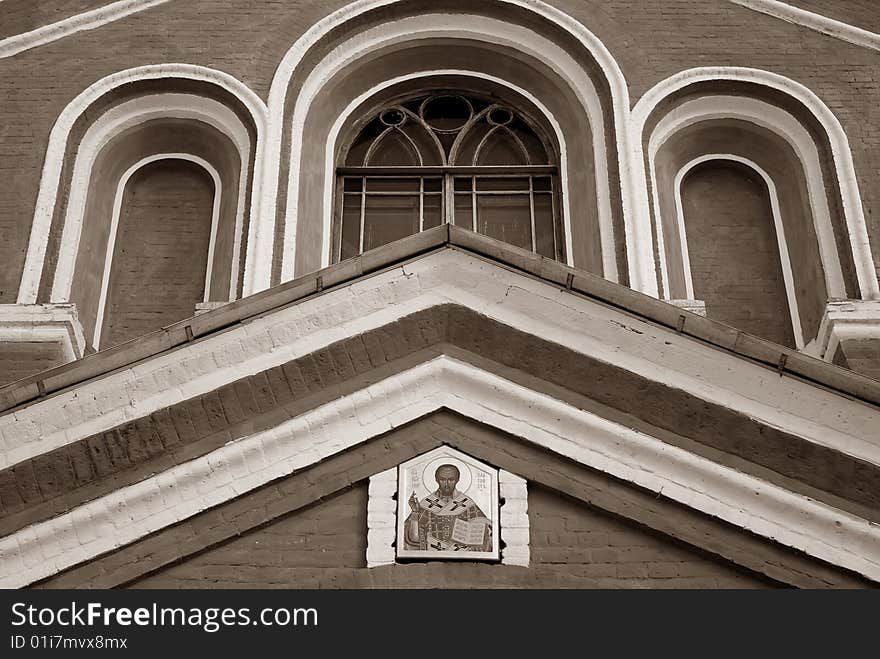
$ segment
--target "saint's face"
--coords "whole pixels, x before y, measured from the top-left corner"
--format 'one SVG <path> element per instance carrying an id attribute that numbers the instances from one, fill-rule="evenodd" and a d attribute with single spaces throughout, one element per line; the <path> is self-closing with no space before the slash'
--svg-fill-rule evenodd
<path id="1" fill-rule="evenodd" d="M 436 472 L 435 477 L 438 484 L 439 492 L 441 496 L 452 496 L 452 495 L 459 480 L 459 474 L 457 469 L 450 467 L 440 467 Z"/>

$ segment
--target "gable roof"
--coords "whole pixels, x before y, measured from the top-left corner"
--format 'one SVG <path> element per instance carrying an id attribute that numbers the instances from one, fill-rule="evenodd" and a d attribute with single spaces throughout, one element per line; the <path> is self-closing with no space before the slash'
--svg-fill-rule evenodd
<path id="1" fill-rule="evenodd" d="M 1 478 L 12 476 L 20 493 L 36 491 L 16 505 L 0 547 L 9 584 L 21 585 L 130 543 L 444 407 L 739 527 L 875 579 L 880 577 L 876 515 L 880 486 L 880 448 L 876 434 L 880 409 L 868 399 L 880 384 L 759 340 L 600 279 L 453 227 L 441 227 L 140 339 L 37 377 L 59 391 L 0 416 L 3 445 Z M 760 357 L 791 354 L 781 371 Z M 697 337 L 728 338 L 730 348 Z M 25 391 L 35 383 L 23 381 L 8 391 Z M 791 374 L 790 365 L 815 377 Z"/>

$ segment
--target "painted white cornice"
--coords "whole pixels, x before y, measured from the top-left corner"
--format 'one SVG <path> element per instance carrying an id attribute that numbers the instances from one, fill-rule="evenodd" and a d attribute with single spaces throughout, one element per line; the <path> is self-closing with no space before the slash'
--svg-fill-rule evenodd
<path id="1" fill-rule="evenodd" d="M 880 343 L 880 301 L 846 300 L 829 301 L 826 306 L 825 313 L 821 322 L 813 349 L 818 356 L 828 362 L 833 361 L 841 342 L 852 341 L 868 341 Z"/>
<path id="2" fill-rule="evenodd" d="M 833 564 L 880 581 L 880 527 L 858 517 L 692 453 L 451 358 L 440 356 L 256 434 L 230 443 L 206 455 L 100 497 L 55 518 L 22 529 L 0 540 L 0 587 L 21 587 L 123 546 L 366 441 L 443 408 L 530 441 L 584 465 L 662 495 L 701 512 Z"/>
<path id="3" fill-rule="evenodd" d="M 74 304 L 38 304 L 30 305 L 6 304 L 0 306 L 0 342 L 9 343 L 24 342 L 29 343 L 38 342 L 59 343 L 62 347 L 66 361 L 72 361 L 82 357 L 85 349 L 85 340 Z"/>
<path id="4" fill-rule="evenodd" d="M 119 0 L 105 6 L 72 16 L 57 22 L 37 28 L 28 32 L 8 37 L 0 41 L 0 58 L 10 57 L 33 48 L 47 44 L 79 32 L 94 29 L 128 16 L 165 3 L 171 0 Z"/>
<path id="5" fill-rule="evenodd" d="M 756 364 L 738 356 L 657 325 L 458 250 L 446 249 L 420 257 L 402 266 L 367 277 L 137 363 L 0 416 L 0 468 L 4 468 L 214 390 L 226 384 L 314 352 L 340 340 L 389 325 L 403 317 L 444 303 L 466 307 L 491 319 L 723 407 L 822 446 L 880 465 L 880 409 Z"/>
<path id="6" fill-rule="evenodd" d="M 880 35 L 864 29 L 774 0 L 728 0 L 733 3 L 755 11 L 775 17 L 780 19 L 853 44 L 880 51 Z"/>

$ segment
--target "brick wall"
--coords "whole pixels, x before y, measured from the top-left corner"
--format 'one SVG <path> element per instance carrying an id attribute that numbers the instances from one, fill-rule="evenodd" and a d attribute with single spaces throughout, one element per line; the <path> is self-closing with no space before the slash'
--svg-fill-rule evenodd
<path id="1" fill-rule="evenodd" d="M 875 262 L 880 270 L 880 70 L 877 52 L 838 40 L 722 0 L 612 0 L 601 2 L 578 0 L 550 0 L 553 4 L 580 20 L 603 41 L 620 65 L 627 80 L 633 104 L 656 83 L 682 70 L 703 66 L 738 66 L 762 69 L 790 77 L 814 91 L 839 119 L 847 135 L 852 151 Z M 864 17 L 877 17 L 876 2 L 865 0 L 846 3 L 824 0 L 822 12 L 832 17 L 831 8 L 862 4 L 849 14 L 865 25 Z"/>
<path id="2" fill-rule="evenodd" d="M 795 347 L 768 191 L 765 184 L 753 172 L 733 163 L 713 161 L 693 169 L 682 182 L 682 200 L 695 297 L 705 301 L 708 317 L 786 346 Z"/>
<path id="3" fill-rule="evenodd" d="M 203 300 L 214 191 L 213 181 L 204 169 L 190 162 L 178 160 L 164 160 L 145 166 L 130 179 L 124 194 L 107 297 L 106 316 L 101 347 L 109 347 L 193 315 L 195 303 Z"/>
<path id="4" fill-rule="evenodd" d="M 131 584 L 137 588 L 224 587 L 355 587 L 367 584 L 378 587 L 446 587 L 451 584 L 468 587 L 592 587 L 615 588 L 670 587 L 701 588 L 766 587 L 769 583 L 685 546 L 562 497 L 546 489 L 530 487 L 529 501 L 532 565 L 528 568 L 455 562 L 399 565 L 369 569 L 365 568 L 367 487 L 362 483 L 352 489 L 271 524 L 206 551 L 190 559 Z"/>
<path id="5" fill-rule="evenodd" d="M 785 0 L 786 4 L 836 20 L 846 22 L 858 27 L 875 32 L 880 32 L 880 14 L 876 0 L 812 0 Z"/>
<path id="6" fill-rule="evenodd" d="M 363 483 L 351 489 L 252 532 L 210 549 L 180 564 L 161 571 L 135 583 L 133 587 L 162 587 L 175 588 L 188 585 L 203 587 L 232 587 L 239 585 L 262 588 L 276 586 L 315 587 L 315 568 L 365 568 L 367 487 Z"/>
<path id="7" fill-rule="evenodd" d="M 184 62 L 214 67 L 234 75 L 265 98 L 278 63 L 296 38 L 321 18 L 345 3 L 340 0 L 302 0 L 292 4 L 265 0 L 201 0 L 196 3 L 169 2 L 94 30 L 84 32 L 0 61 L 0 236 L 0 303 L 15 301 L 49 132 L 60 111 L 77 94 L 99 78 L 125 68 L 163 61 Z M 581 21 L 606 44 L 627 77 L 633 102 L 658 81 L 685 68 L 709 65 L 734 65 L 761 68 L 792 77 L 815 91 L 841 120 L 850 140 L 877 264 L 880 260 L 880 78 L 876 53 L 720 0 L 552 0 L 554 4 Z M 873 15 L 871 0 L 863 0 L 855 9 L 860 20 Z M 829 8 L 841 3 L 824 2 Z"/>
<path id="8" fill-rule="evenodd" d="M 67 361 L 61 344 L 48 342 L 19 342 L 7 341 L 0 343 L 0 386 L 10 383 L 46 369 L 54 367 Z"/>
<path id="9" fill-rule="evenodd" d="M 4 0 L 0 25 L 0 38 L 15 35 L 35 29 L 108 4 L 111 0 L 41 0 L 37 2 L 30 0 Z"/>
<path id="10" fill-rule="evenodd" d="M 717 560 L 697 553 L 694 549 L 652 533 L 629 522 L 609 515 L 580 503 L 563 498 L 549 490 L 530 486 L 529 507 L 532 564 L 564 570 L 574 580 L 597 580 L 598 587 L 673 587 L 696 588 L 764 587 L 768 583 Z"/>

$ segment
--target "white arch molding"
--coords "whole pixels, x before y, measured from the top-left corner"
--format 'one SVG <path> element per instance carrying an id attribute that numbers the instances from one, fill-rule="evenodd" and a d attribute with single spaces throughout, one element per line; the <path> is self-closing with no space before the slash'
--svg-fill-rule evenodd
<path id="1" fill-rule="evenodd" d="M 247 129 L 230 109 L 217 101 L 189 94 L 154 94 L 133 99 L 109 110 L 91 125 L 81 141 L 74 165 L 70 196 L 64 221 L 58 259 L 50 300 L 56 302 L 69 301 L 93 167 L 100 152 L 113 137 L 134 126 L 156 119 L 172 118 L 197 120 L 213 127 L 228 137 L 236 147 L 240 161 L 238 200 L 235 223 L 232 271 L 233 281 L 237 281 L 238 265 L 247 181 L 247 166 L 250 150 Z"/>
<path id="2" fill-rule="evenodd" d="M 656 176 L 655 160 L 658 152 L 665 142 L 681 130 L 699 122 L 725 118 L 741 119 L 768 129 L 786 140 L 794 150 L 803 167 L 807 183 L 808 195 L 829 297 L 846 297 L 842 267 L 839 260 L 821 168 L 819 153 L 810 135 L 795 117 L 773 105 L 747 97 L 735 96 L 705 96 L 685 103 L 673 110 L 658 123 L 651 135 L 649 142 L 649 164 L 655 216 L 658 224 L 660 216 L 659 193 Z"/>
<path id="3" fill-rule="evenodd" d="M 641 98 L 633 109 L 630 119 L 634 159 L 644 163 L 642 140 L 648 118 L 664 99 L 685 87 L 702 82 L 717 80 L 726 80 L 753 83 L 774 89 L 787 94 L 804 105 L 822 126 L 828 137 L 841 194 L 843 209 L 859 287 L 862 299 L 873 300 L 880 299 L 880 289 L 871 251 L 852 154 L 847 137 L 838 119 L 819 97 L 805 86 L 784 76 L 763 70 L 743 67 L 700 67 L 680 72 L 658 83 Z M 641 242 L 650 246 L 651 224 L 647 210 L 649 206 L 647 179 L 637 187 L 639 213 L 635 216 L 634 231 L 645 237 Z M 643 168 L 634 170 L 641 175 L 648 175 Z M 638 257 L 642 262 L 648 255 L 639 252 Z"/>
<path id="4" fill-rule="evenodd" d="M 19 304 L 32 304 L 36 302 L 48 241 L 49 230 L 57 201 L 65 152 L 73 126 L 82 114 L 99 98 L 116 88 L 135 81 L 164 79 L 189 79 L 217 85 L 238 99 L 248 111 L 256 129 L 254 183 L 260 181 L 268 112 L 265 103 L 249 88 L 234 77 L 224 72 L 206 67 L 177 63 L 140 66 L 111 74 L 95 82 L 69 103 L 59 116 L 50 134 L 22 277 L 17 300 Z M 250 214 L 253 219 L 259 216 L 259 195 L 253 193 Z M 252 221 L 250 233 L 257 231 L 259 223 Z M 248 280 L 248 261 L 244 278 Z"/>
<path id="5" fill-rule="evenodd" d="M 682 263 L 687 297 L 695 300 L 681 191 L 683 180 L 691 170 L 704 163 L 715 161 L 731 161 L 745 165 L 761 176 L 768 190 L 784 282 L 796 347 L 802 350 L 804 346 L 804 337 L 799 312 L 790 257 L 783 225 L 777 189 L 774 182 L 767 172 L 752 160 L 732 154 L 707 154 L 694 159 L 686 164 L 677 172 L 674 182 L 674 191 L 677 225 L 680 238 Z M 668 287 L 666 255 L 663 249 L 662 223 L 657 221 L 657 232 L 660 248 L 659 252 L 664 280 L 664 284 Z"/>
<path id="6" fill-rule="evenodd" d="M 248 249 L 254 248 L 254 281 L 268 287 L 271 277 L 271 261 L 284 125 L 283 115 L 290 81 L 309 51 L 333 30 L 346 22 L 374 9 L 395 5 L 402 0 L 357 0 L 322 19 L 298 39 L 284 57 L 275 74 L 270 90 L 264 177 L 260 187 L 261 205 L 260 230 L 254 242 L 249 241 Z M 524 8 L 552 22 L 570 33 L 591 52 L 605 75 L 610 87 L 620 174 L 624 217 L 629 217 L 633 213 L 635 193 L 639 179 L 631 159 L 632 152 L 626 127 L 629 121 L 629 93 L 622 71 L 604 45 L 582 24 L 563 12 L 539 0 L 498 0 L 505 3 Z M 519 30 L 518 41 L 509 45 L 519 50 L 535 41 L 536 34 L 520 27 L 481 16 L 472 16 L 463 24 L 458 15 L 436 14 L 434 25 L 422 25 L 422 29 L 449 36 L 458 31 L 476 40 L 491 41 L 492 33 L 475 33 L 473 18 L 477 19 L 483 27 L 503 28 L 501 33 Z M 302 125 L 312 99 L 306 92 L 308 80 L 298 95 L 294 111 L 289 182 L 297 180 L 301 142 L 297 127 Z M 373 38 L 380 37 L 376 43 L 369 44 L 364 33 L 346 44 L 361 49 L 361 56 L 387 43 L 388 39 L 407 40 L 418 36 L 411 32 L 402 34 L 394 27 L 402 22 L 397 20 L 374 29 Z M 592 87 L 592 82 L 580 66 L 571 67 L 572 59 L 565 67 L 552 59 L 552 53 L 537 52 L 539 58 L 550 63 L 560 74 L 580 70 Z M 293 265 L 288 247 L 295 247 L 286 236 L 282 279 L 292 276 Z M 343 48 L 336 48 L 323 62 L 333 59 L 339 62 L 350 58 Z M 630 268 L 631 285 L 639 290 L 643 288 L 641 276 Z M 286 226 L 295 222 L 288 210 L 296 207 L 288 193 Z M 594 140 L 600 134 L 604 151 L 604 129 L 601 123 L 593 126 Z M 640 239 L 639 235 L 627 232 L 628 251 L 635 251 L 629 242 Z M 613 269 L 605 274 L 616 280 L 616 260 Z M 597 160 L 596 167 L 607 167 L 605 160 Z M 600 190 L 609 186 L 606 174 Z M 580 98 L 590 97 L 581 89 Z M 315 81 L 314 70 L 309 78 Z M 549 45 L 558 52 L 559 46 Z"/>
<path id="7" fill-rule="evenodd" d="M 211 225 L 203 301 L 208 303 L 210 294 L 210 282 L 219 221 L 220 205 L 223 192 L 221 179 L 218 171 L 208 162 L 200 157 L 185 153 L 161 153 L 144 158 L 130 167 L 122 176 L 117 186 L 114 200 L 110 231 L 107 246 L 97 313 L 92 345 L 97 351 L 100 347 L 100 341 L 105 315 L 105 309 L 117 233 L 125 189 L 131 177 L 144 167 L 155 162 L 166 160 L 183 160 L 199 165 L 212 177 L 214 188 Z M 234 300 L 237 278 L 230 280 L 229 300 Z M 239 253 L 235 249 L 235 262 Z"/>
<path id="8" fill-rule="evenodd" d="M 352 100 L 335 121 L 330 131 L 325 151 L 325 168 L 323 217 L 322 267 L 329 265 L 331 248 L 330 241 L 333 218 L 333 199 L 335 188 L 335 157 L 340 131 L 353 112 L 364 102 L 386 89 L 407 81 L 436 76 L 458 76 L 483 79 L 505 87 L 519 94 L 535 105 L 547 120 L 553 130 L 559 144 L 559 152 L 560 185 L 563 192 L 561 205 L 566 244 L 566 254 L 568 265 L 572 265 L 573 247 L 571 237 L 571 216 L 568 192 L 568 159 L 566 143 L 561 127 L 555 117 L 539 99 L 526 90 L 506 80 L 476 71 L 453 69 L 439 69 L 422 71 L 400 76 L 384 81 Z M 285 248 L 285 257 L 293 252 Z M 603 242 L 603 259 L 605 254 Z"/>
<path id="9" fill-rule="evenodd" d="M 445 15 L 427 14 L 400 20 L 364 32 L 346 42 L 318 64 L 306 80 L 298 96 L 294 110 L 281 276 L 283 281 L 294 278 L 298 203 L 299 197 L 301 153 L 305 120 L 313 100 L 330 79 L 346 67 L 369 53 L 390 45 L 437 37 L 455 37 L 495 43 L 559 63 L 557 70 L 578 94 L 591 123 L 604 276 L 615 281 L 617 277 L 607 164 L 601 104 L 596 90 L 588 75 L 559 47 L 526 29 L 477 15 Z M 324 235 L 321 261 L 326 265 L 329 257 L 329 237 Z"/>

